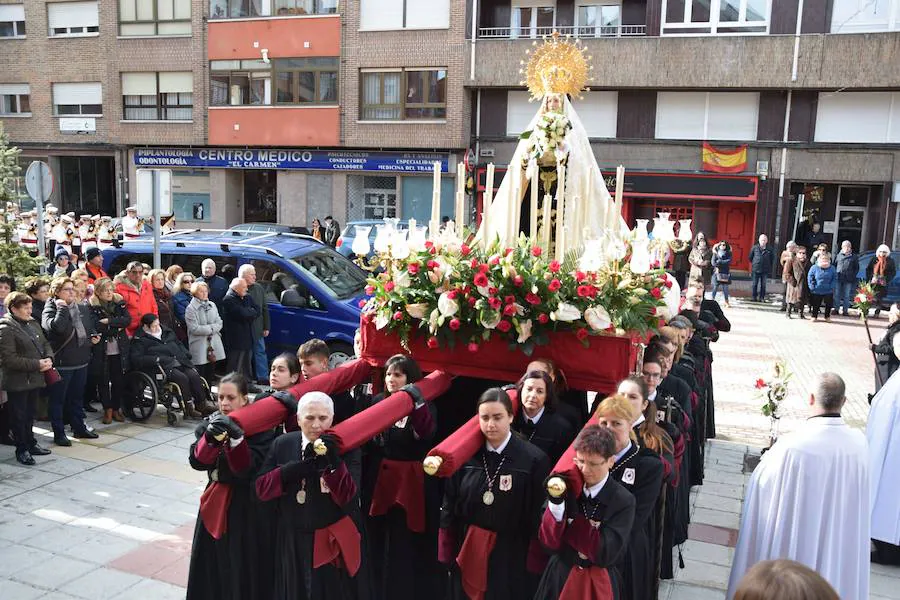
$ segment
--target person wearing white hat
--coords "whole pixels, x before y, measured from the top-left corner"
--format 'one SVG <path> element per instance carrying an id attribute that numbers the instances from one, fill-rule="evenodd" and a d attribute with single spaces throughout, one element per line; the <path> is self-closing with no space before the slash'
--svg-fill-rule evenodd
<path id="1" fill-rule="evenodd" d="M 83 215 L 79 229 L 79 234 L 81 238 L 82 246 L 82 251 L 86 254 L 89 249 L 97 246 L 97 234 L 99 215 L 92 216 L 88 215 Z"/>
<path id="2" fill-rule="evenodd" d="M 99 224 L 97 232 L 97 247 L 104 250 L 112 246 L 113 242 L 113 230 L 111 224 L 111 217 L 107 216 L 102 216 L 99 220 Z"/>
<path id="3" fill-rule="evenodd" d="M 53 228 L 58 224 L 59 220 L 58 214 L 60 209 L 50 203 L 45 206 L 42 224 L 44 228 L 45 243 L 48 247 L 44 250 L 48 252 L 50 257 L 53 257 L 56 243 L 52 234 Z M 41 225 L 41 215 L 38 215 L 39 221 Z"/>
<path id="4" fill-rule="evenodd" d="M 126 215 L 121 220 L 122 229 L 125 239 L 134 239 L 139 237 L 140 233 L 140 221 L 137 216 L 137 206 L 130 206 L 126 208 Z"/>
<path id="5" fill-rule="evenodd" d="M 19 241 L 28 251 L 32 256 L 36 256 L 38 252 L 38 233 L 37 226 L 34 221 L 35 212 L 27 211 L 21 214 L 21 219 L 17 226 Z"/>
<path id="6" fill-rule="evenodd" d="M 54 243 L 54 257 L 56 254 L 56 248 L 62 246 L 71 257 L 72 251 L 72 245 L 71 236 L 73 219 L 68 215 L 63 215 L 51 230 L 51 236 Z"/>

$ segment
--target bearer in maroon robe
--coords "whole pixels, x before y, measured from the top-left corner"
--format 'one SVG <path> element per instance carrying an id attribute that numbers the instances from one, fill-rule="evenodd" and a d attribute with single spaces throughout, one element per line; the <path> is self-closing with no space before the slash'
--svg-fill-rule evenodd
<path id="1" fill-rule="evenodd" d="M 350 600 L 357 598 L 357 585 L 353 578 L 359 569 L 361 558 L 359 519 L 358 483 L 360 476 L 360 454 L 357 449 L 339 457 L 335 441 L 323 433 L 331 426 L 334 415 L 334 406 L 330 396 L 320 392 L 309 392 L 299 399 L 297 413 L 300 430 L 283 435 L 274 442 L 255 486 L 259 499 L 278 502 L 278 518 L 275 545 L 275 581 L 273 598 L 279 600 L 317 600 L 321 599 Z M 328 452 L 323 456 L 316 455 L 314 442 L 321 438 Z"/>
<path id="2" fill-rule="evenodd" d="M 540 582 L 535 600 L 618 600 L 618 574 L 614 566 L 624 551 L 633 523 L 635 508 L 635 498 L 608 474 L 615 461 L 615 438 L 609 430 L 595 425 L 587 425 L 579 434 L 574 444 L 575 453 L 574 462 L 583 476 L 583 491 L 577 499 L 571 491 L 557 498 L 550 496 L 550 502 L 544 513 L 540 529 L 540 542 L 553 554 Z"/>

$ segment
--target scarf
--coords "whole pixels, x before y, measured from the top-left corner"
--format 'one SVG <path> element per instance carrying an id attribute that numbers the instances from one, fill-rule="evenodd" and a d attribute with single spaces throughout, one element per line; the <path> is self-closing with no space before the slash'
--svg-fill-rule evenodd
<path id="1" fill-rule="evenodd" d="M 73 303 L 66 306 L 70 313 L 70 317 L 76 333 L 77 346 L 84 346 L 87 342 L 88 337 L 84 325 L 79 309 L 78 303 Z"/>
<path id="2" fill-rule="evenodd" d="M 797 282 L 796 286 L 797 285 L 801 285 L 802 282 L 806 281 L 806 277 L 805 262 L 798 259 L 794 259 L 792 265 L 794 277 Z"/>
<path id="3" fill-rule="evenodd" d="M 877 256 L 876 261 L 873 272 L 874 275 L 884 276 L 886 271 L 887 257 L 885 256 Z"/>

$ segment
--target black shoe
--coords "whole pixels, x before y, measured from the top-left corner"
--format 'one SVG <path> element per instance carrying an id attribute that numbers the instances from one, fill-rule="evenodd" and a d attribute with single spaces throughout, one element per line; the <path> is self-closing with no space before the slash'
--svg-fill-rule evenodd
<path id="1" fill-rule="evenodd" d="M 18 462 L 24 465 L 30 466 L 35 465 L 35 461 L 30 452 L 26 450 L 16 450 L 16 458 Z"/>
<path id="2" fill-rule="evenodd" d="M 89 429 L 84 429 L 86 430 L 77 431 L 73 433 L 73 437 L 77 439 L 96 439 L 100 436 L 95 432 Z"/>
<path id="3" fill-rule="evenodd" d="M 54 434 L 54 444 L 64 447 L 68 447 L 72 446 L 72 442 L 68 439 L 64 433 L 59 434 Z"/>
<path id="4" fill-rule="evenodd" d="M 51 450 L 43 447 L 35 443 L 28 451 L 34 456 L 43 456 L 51 454 Z"/>
<path id="5" fill-rule="evenodd" d="M 89 404 L 85 404 L 87 405 L 84 405 L 84 411 L 87 412 L 91 413 L 95 413 L 99 412 L 98 409 Z"/>

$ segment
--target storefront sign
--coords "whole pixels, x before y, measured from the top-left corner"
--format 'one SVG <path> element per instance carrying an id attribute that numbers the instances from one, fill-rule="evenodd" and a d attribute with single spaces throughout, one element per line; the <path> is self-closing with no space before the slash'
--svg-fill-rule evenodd
<path id="1" fill-rule="evenodd" d="M 325 170 L 400 173 L 432 173 L 434 162 L 439 162 L 442 173 L 448 173 L 449 163 L 448 154 L 428 153 L 397 153 L 342 151 L 212 148 L 168 149 L 163 148 L 139 148 L 134 150 L 134 164 L 140 167 L 272 169 L 281 170 Z"/>
<path id="2" fill-rule="evenodd" d="M 757 200 L 757 177 L 737 176 L 733 177 L 708 175 L 649 173 L 630 173 L 626 171 L 624 187 L 624 195 L 628 197 L 649 197 L 672 198 L 688 197 L 695 199 L 738 200 Z M 615 193 L 615 174 L 604 174 L 604 180 L 610 193 Z"/>

